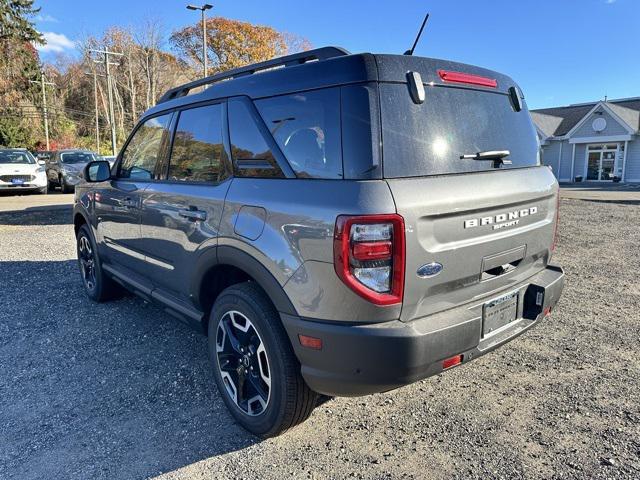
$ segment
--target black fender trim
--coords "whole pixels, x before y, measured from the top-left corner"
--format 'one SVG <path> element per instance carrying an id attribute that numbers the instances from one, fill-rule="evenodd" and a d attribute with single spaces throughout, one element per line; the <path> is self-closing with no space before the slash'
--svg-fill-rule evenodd
<path id="1" fill-rule="evenodd" d="M 297 316 L 296 310 L 282 287 L 273 275 L 257 260 L 249 254 L 237 248 L 229 246 L 218 246 L 203 253 L 198 260 L 197 267 L 191 285 L 191 295 L 197 305 L 202 305 L 199 293 L 201 283 L 208 270 L 219 265 L 229 265 L 238 268 L 253 278 L 256 282 L 267 294 L 279 312 Z"/>
<path id="2" fill-rule="evenodd" d="M 72 220 L 75 228 L 76 223 L 75 221 L 78 216 L 82 217 L 84 220 L 84 222 L 92 228 L 94 227 L 93 223 L 89 220 L 89 216 L 84 208 L 81 207 L 77 205 L 76 204 L 73 208 L 72 213 Z"/>

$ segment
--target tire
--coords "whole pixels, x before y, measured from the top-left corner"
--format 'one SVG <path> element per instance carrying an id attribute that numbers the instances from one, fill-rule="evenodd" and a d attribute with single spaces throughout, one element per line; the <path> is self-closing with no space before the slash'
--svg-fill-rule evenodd
<path id="1" fill-rule="evenodd" d="M 209 356 L 214 373 L 214 378 L 224 402 L 235 420 L 247 430 L 257 436 L 264 438 L 276 436 L 306 420 L 316 405 L 318 395 L 307 387 L 300 373 L 300 367 L 276 310 L 262 290 L 253 281 L 230 286 L 220 294 L 212 307 L 208 331 Z"/>
<path id="2" fill-rule="evenodd" d="M 83 285 L 85 292 L 90 299 L 96 302 L 102 302 L 116 297 L 121 291 L 121 287 L 103 272 L 97 252 L 96 245 L 89 227 L 85 224 L 80 227 L 77 237 L 77 248 L 78 264 Z M 92 270 L 93 274 L 89 274 L 89 270 Z"/>
<path id="3" fill-rule="evenodd" d="M 65 181 L 63 176 L 61 176 L 60 178 L 59 176 L 59 181 L 61 193 L 65 194 L 66 193 L 70 193 L 71 190 L 70 189 L 67 185 Z"/>

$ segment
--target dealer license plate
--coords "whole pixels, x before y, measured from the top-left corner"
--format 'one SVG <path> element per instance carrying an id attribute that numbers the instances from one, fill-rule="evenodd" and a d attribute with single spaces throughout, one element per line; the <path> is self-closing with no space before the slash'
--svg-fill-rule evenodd
<path id="1" fill-rule="evenodd" d="M 494 299 L 484 304 L 483 309 L 483 337 L 488 335 L 497 330 L 514 321 L 517 317 L 518 301 L 518 292 L 515 291 Z"/>

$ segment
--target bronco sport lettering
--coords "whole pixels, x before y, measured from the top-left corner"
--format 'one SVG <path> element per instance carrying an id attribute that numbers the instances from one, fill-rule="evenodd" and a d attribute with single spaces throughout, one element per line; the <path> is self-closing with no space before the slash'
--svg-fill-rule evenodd
<path id="1" fill-rule="evenodd" d="M 464 224 L 464 228 L 473 228 L 478 226 L 493 225 L 493 229 L 504 228 L 502 227 L 516 225 L 520 222 L 517 219 L 538 213 L 538 207 L 531 207 L 526 209 L 511 211 L 506 213 L 502 213 L 497 215 L 470 219 L 465 220 Z M 511 222 L 504 224 L 508 220 Z"/>

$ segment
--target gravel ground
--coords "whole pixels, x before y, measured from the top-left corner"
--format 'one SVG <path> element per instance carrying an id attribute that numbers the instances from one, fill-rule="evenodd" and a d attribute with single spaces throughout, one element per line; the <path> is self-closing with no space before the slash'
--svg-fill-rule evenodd
<path id="1" fill-rule="evenodd" d="M 556 258 L 567 270 L 567 288 L 549 321 L 497 351 L 447 373 L 390 393 L 352 399 L 335 399 L 319 407 L 305 424 L 278 438 L 260 442 L 235 425 L 225 409 L 208 371 L 205 339 L 157 308 L 131 296 L 103 305 L 90 304 L 83 294 L 76 266 L 70 211 L 0 213 L 0 478 L 88 478 L 131 479 L 157 476 L 164 479 L 245 478 L 640 478 L 640 313 L 638 204 L 562 200 L 560 244 Z"/>

